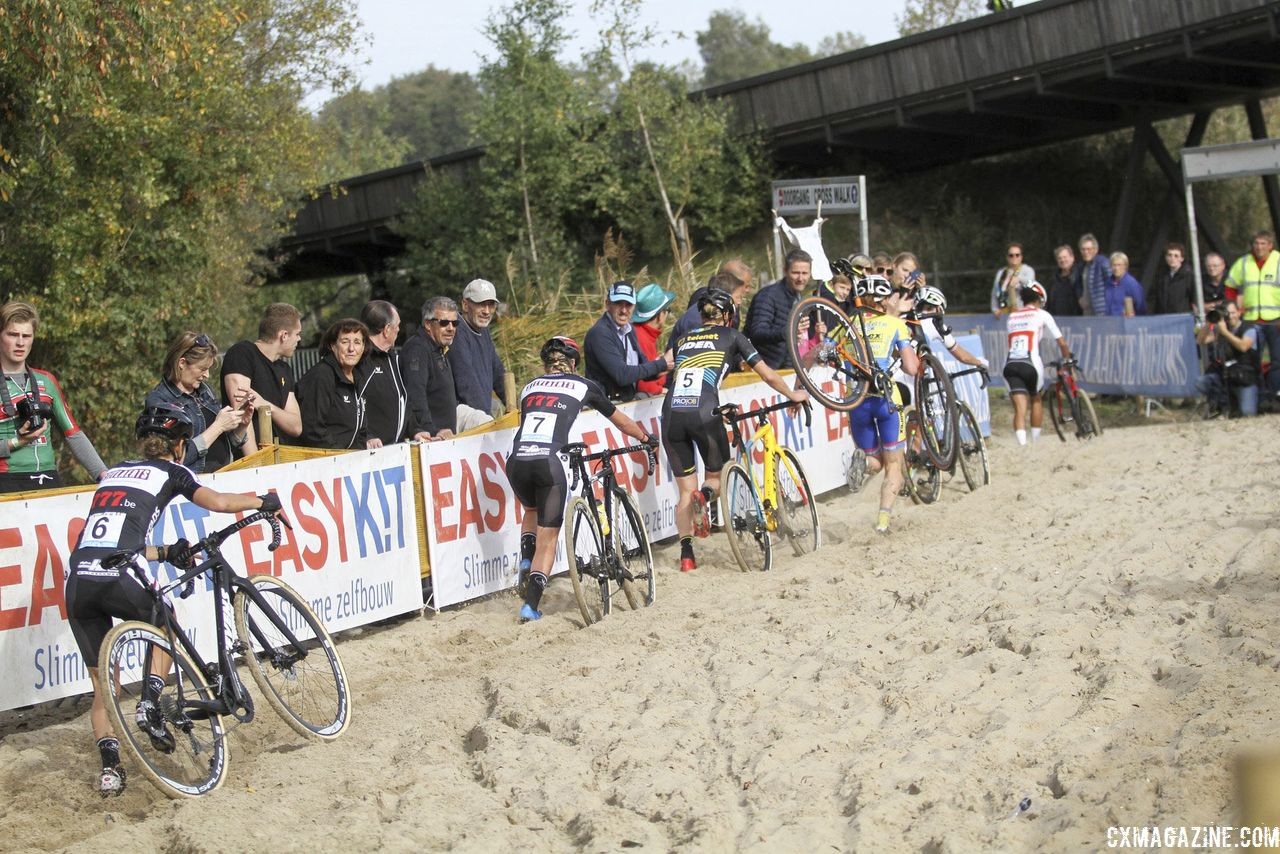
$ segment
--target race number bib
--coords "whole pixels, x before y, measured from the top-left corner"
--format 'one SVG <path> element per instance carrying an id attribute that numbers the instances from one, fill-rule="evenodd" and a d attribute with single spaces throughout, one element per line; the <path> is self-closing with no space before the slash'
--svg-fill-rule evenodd
<path id="1" fill-rule="evenodd" d="M 697 407 L 700 401 L 703 385 L 703 368 L 683 368 L 676 371 L 673 394 L 672 406 L 684 408 Z"/>
<path id="2" fill-rule="evenodd" d="M 125 517 L 125 513 L 115 512 L 103 512 L 90 515 L 85 523 L 80 546 L 85 547 L 102 547 L 113 548 L 118 546 Z"/>
<path id="3" fill-rule="evenodd" d="M 1030 358 L 1030 349 L 1032 338 L 1031 334 L 1020 333 L 1009 335 L 1009 350 L 1008 359 L 1019 360 L 1025 360 Z"/>
<path id="4" fill-rule="evenodd" d="M 526 415 L 520 434 L 519 441 L 524 442 L 550 444 L 553 440 L 558 417 L 555 413 L 534 412 Z"/>

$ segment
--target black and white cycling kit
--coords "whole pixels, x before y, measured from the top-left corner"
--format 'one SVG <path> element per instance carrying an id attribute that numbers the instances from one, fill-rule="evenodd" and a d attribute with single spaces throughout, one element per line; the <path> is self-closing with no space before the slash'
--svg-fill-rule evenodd
<path id="1" fill-rule="evenodd" d="M 753 344 L 738 330 L 725 326 L 704 326 L 687 333 L 674 345 L 674 368 L 663 407 L 663 444 L 675 477 L 690 476 L 696 471 L 695 448 L 709 473 L 718 472 L 730 458 L 729 442 L 722 420 L 713 412 L 720 404 L 718 393 L 720 382 L 743 360 L 752 368 L 762 359 Z"/>
<path id="2" fill-rule="evenodd" d="M 536 378 L 526 385 L 520 395 L 520 423 L 506 467 L 506 474 L 516 497 L 525 508 L 537 508 L 539 526 L 556 528 L 562 524 L 568 489 L 564 462 L 556 454 L 568 442 L 570 430 L 582 409 L 589 405 L 608 418 L 617 410 L 599 384 L 574 374 L 554 373 Z"/>
<path id="3" fill-rule="evenodd" d="M 179 495 L 191 500 L 200 486 L 189 469 L 178 463 L 161 460 L 123 462 L 105 472 L 93 496 L 87 520 L 70 558 L 65 592 L 69 624 L 86 666 L 96 667 L 100 647 L 115 618 L 151 621 L 154 601 L 133 576 L 126 564 L 108 568 L 101 565 L 102 559 L 121 551 L 137 551 L 147 544 L 151 531 L 165 506 Z"/>

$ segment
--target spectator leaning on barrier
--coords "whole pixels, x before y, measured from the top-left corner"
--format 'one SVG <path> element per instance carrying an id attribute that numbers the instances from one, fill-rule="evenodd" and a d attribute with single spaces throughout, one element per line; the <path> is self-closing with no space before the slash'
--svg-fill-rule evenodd
<path id="1" fill-rule="evenodd" d="M 1104 300 L 1104 314 L 1111 316 L 1131 316 L 1147 314 L 1143 289 L 1138 280 L 1128 273 L 1129 259 L 1125 253 L 1117 251 L 1110 255 L 1110 275 L 1107 282 Z"/>
<path id="2" fill-rule="evenodd" d="M 1215 252 L 1209 252 L 1204 259 L 1204 270 L 1205 274 L 1202 279 L 1202 287 L 1206 311 L 1210 308 L 1216 308 L 1225 299 L 1235 300 L 1236 294 L 1232 288 L 1229 294 L 1225 279 L 1226 267 L 1225 259 L 1219 254 Z"/>
<path id="3" fill-rule="evenodd" d="M 1250 252 L 1235 261 L 1227 275 L 1227 284 L 1237 292 L 1237 303 L 1242 311 L 1243 319 L 1256 325 L 1262 342 L 1266 345 L 1272 364 L 1280 363 L 1280 327 L 1276 326 L 1280 318 L 1280 253 L 1275 248 L 1274 235 L 1267 231 L 1257 231 L 1253 237 Z M 1280 388 L 1280 370 L 1272 370 L 1268 376 L 1269 389 L 1273 392 Z"/>
<path id="4" fill-rule="evenodd" d="M 1081 278 L 1085 301 L 1081 304 L 1086 314 L 1097 315 L 1106 315 L 1106 289 L 1111 276 L 1109 263 L 1106 257 L 1100 253 L 1098 241 L 1092 233 L 1084 233 L 1078 242 L 1082 263 Z"/>
<path id="5" fill-rule="evenodd" d="M 447 297 L 439 296 L 428 299 L 422 308 L 422 324 L 402 348 L 401 359 L 409 402 L 419 423 L 426 432 L 436 439 L 449 439 L 456 431 L 459 410 L 450 353 L 460 322 L 457 303 Z"/>
<path id="6" fill-rule="evenodd" d="M 332 324 L 325 332 L 320 340 L 321 360 L 299 380 L 297 390 L 303 424 L 301 444 L 314 448 L 341 449 L 375 448 L 381 446 L 381 440 L 368 436 L 365 420 L 365 401 L 361 398 L 356 381 L 356 367 L 369 345 L 368 330 L 364 323 L 354 318 L 345 318 Z"/>
<path id="7" fill-rule="evenodd" d="M 498 308 L 497 291 L 492 283 L 483 279 L 474 279 L 463 289 L 462 318 L 453 346 L 452 361 L 458 403 L 468 408 L 459 412 L 458 430 L 465 431 L 500 416 L 511 402 L 505 399 L 504 377 L 505 369 L 494 344 L 490 327 Z M 490 416 L 482 419 L 479 415 Z"/>
<path id="8" fill-rule="evenodd" d="M 1022 307 L 1019 297 L 1020 288 L 1028 286 L 1036 280 L 1034 268 L 1024 262 L 1023 246 L 1015 242 L 1007 244 L 1006 253 L 1006 264 L 996 271 L 991 292 L 990 306 L 993 316 L 997 317 Z"/>
<path id="9" fill-rule="evenodd" d="M 766 365 L 776 370 L 792 367 L 787 341 L 787 326 L 791 310 L 809 286 L 812 260 L 808 252 L 795 248 L 786 257 L 784 265 L 785 272 L 782 279 L 761 289 L 751 303 L 746 318 L 745 331 L 748 338 L 755 347 Z"/>
<path id="10" fill-rule="evenodd" d="M 670 306 L 675 297 L 674 292 L 665 290 L 655 283 L 651 283 L 640 290 L 637 295 L 637 302 L 632 319 L 634 328 L 643 359 L 648 360 L 656 359 L 660 356 L 659 341 Z M 657 379 L 641 380 L 637 383 L 637 391 L 650 397 L 662 394 L 665 390 L 667 375 L 662 373 Z"/>
<path id="11" fill-rule="evenodd" d="M 583 342 L 583 354 L 586 364 L 586 376 L 603 387 L 610 400 L 628 401 L 638 397 L 638 381 L 656 378 L 671 369 L 672 363 L 668 354 L 646 361 L 631 321 L 636 303 L 635 289 L 631 282 L 619 281 L 612 284 L 608 290 L 604 313 L 587 332 Z"/>
<path id="12" fill-rule="evenodd" d="M 1056 317 L 1079 316 L 1082 312 L 1082 302 L 1081 265 L 1077 264 L 1073 250 L 1069 245 L 1063 244 L 1055 249 L 1056 269 L 1046 285 L 1048 295 L 1045 310 Z"/>
<path id="13" fill-rule="evenodd" d="M 1158 273 L 1156 281 L 1149 288 L 1148 313 L 1153 315 L 1164 314 L 1184 314 L 1189 312 L 1194 302 L 1194 277 L 1190 268 L 1185 262 L 1186 251 L 1182 243 L 1171 242 L 1166 245 L 1165 256 L 1165 268 Z"/>
<path id="14" fill-rule="evenodd" d="M 426 441 L 432 437 L 422 429 L 409 403 L 401 366 L 401 357 L 395 346 L 400 327 L 400 317 L 393 304 L 384 300 L 372 300 L 362 309 L 361 320 L 370 331 L 369 345 L 356 369 L 357 384 L 366 406 L 366 428 L 369 438 L 377 438 L 384 446 L 411 439 Z"/>
<path id="15" fill-rule="evenodd" d="M 1211 414 L 1229 414 L 1233 395 L 1236 399 L 1241 415 L 1252 416 L 1258 413 L 1260 366 L 1259 339 L 1258 328 L 1242 320 L 1240 308 L 1234 302 L 1226 302 L 1221 309 L 1208 311 L 1208 323 L 1197 333 L 1197 342 L 1208 347 L 1209 358 L 1206 373 L 1198 378 L 1196 385 L 1211 407 Z"/>
<path id="16" fill-rule="evenodd" d="M 220 406 L 206 382 L 218 354 L 217 346 L 206 334 L 187 330 L 174 338 L 168 349 L 162 370 L 162 381 L 146 395 L 145 406 L 175 405 L 183 409 L 193 425 L 193 439 L 186 444 L 182 464 L 196 473 L 216 470 L 226 465 L 236 456 L 256 449 L 250 442 L 250 426 L 257 397 L 251 389 L 245 393 L 238 407 Z"/>
<path id="17" fill-rule="evenodd" d="M 295 439 L 302 433 L 301 417 L 295 392 L 296 382 L 293 369 L 288 360 L 293 356 L 301 338 L 301 315 L 294 306 L 284 303 L 274 303 L 267 307 L 260 322 L 257 342 L 239 341 L 224 354 L 222 361 L 222 404 L 236 408 L 242 407 L 247 391 L 253 390 L 260 401 L 270 404 L 273 429 L 281 437 Z M 251 435 L 256 425 L 250 424 Z"/>
<path id="18" fill-rule="evenodd" d="M 0 388 L 0 494 L 61 486 L 56 456 L 49 432 L 51 424 L 56 425 L 76 458 L 94 480 L 98 480 L 106 467 L 92 444 L 73 417 L 58 383 L 52 372 L 31 368 L 29 359 L 39 321 L 35 307 L 25 302 L 11 301 L 0 307 Z"/>

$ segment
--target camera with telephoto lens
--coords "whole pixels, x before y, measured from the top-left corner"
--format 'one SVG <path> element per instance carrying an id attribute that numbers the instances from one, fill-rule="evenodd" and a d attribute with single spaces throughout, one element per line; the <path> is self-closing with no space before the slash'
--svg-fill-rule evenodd
<path id="1" fill-rule="evenodd" d="M 33 432 L 44 427 L 46 420 L 52 417 L 53 411 L 51 404 L 27 394 L 18 399 L 15 403 L 17 415 L 17 419 L 20 424 L 25 423 L 26 427 L 25 432 Z"/>
<path id="2" fill-rule="evenodd" d="M 1211 309 L 1206 314 L 1206 322 L 1210 324 L 1216 324 L 1224 319 L 1224 315 L 1216 309 Z"/>

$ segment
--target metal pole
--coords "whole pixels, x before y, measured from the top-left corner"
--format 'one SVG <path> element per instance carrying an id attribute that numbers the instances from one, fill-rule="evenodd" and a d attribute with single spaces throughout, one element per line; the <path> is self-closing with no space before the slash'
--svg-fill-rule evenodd
<path id="1" fill-rule="evenodd" d="M 1203 322 L 1205 314 L 1201 262 L 1198 244 L 1198 230 L 1196 225 L 1192 182 L 1187 182 L 1185 186 L 1186 203 L 1189 226 L 1190 247 L 1191 251 L 1195 284 L 1196 310 L 1197 322 Z"/>
<path id="2" fill-rule="evenodd" d="M 775 211 L 775 215 L 773 231 L 776 280 L 781 280 L 784 274 L 783 265 L 783 259 L 781 233 L 777 224 L 777 215 Z"/>
<path id="3" fill-rule="evenodd" d="M 870 256 L 869 239 L 869 230 L 866 194 L 866 176 L 861 174 L 858 178 L 861 252 L 866 255 Z"/>

